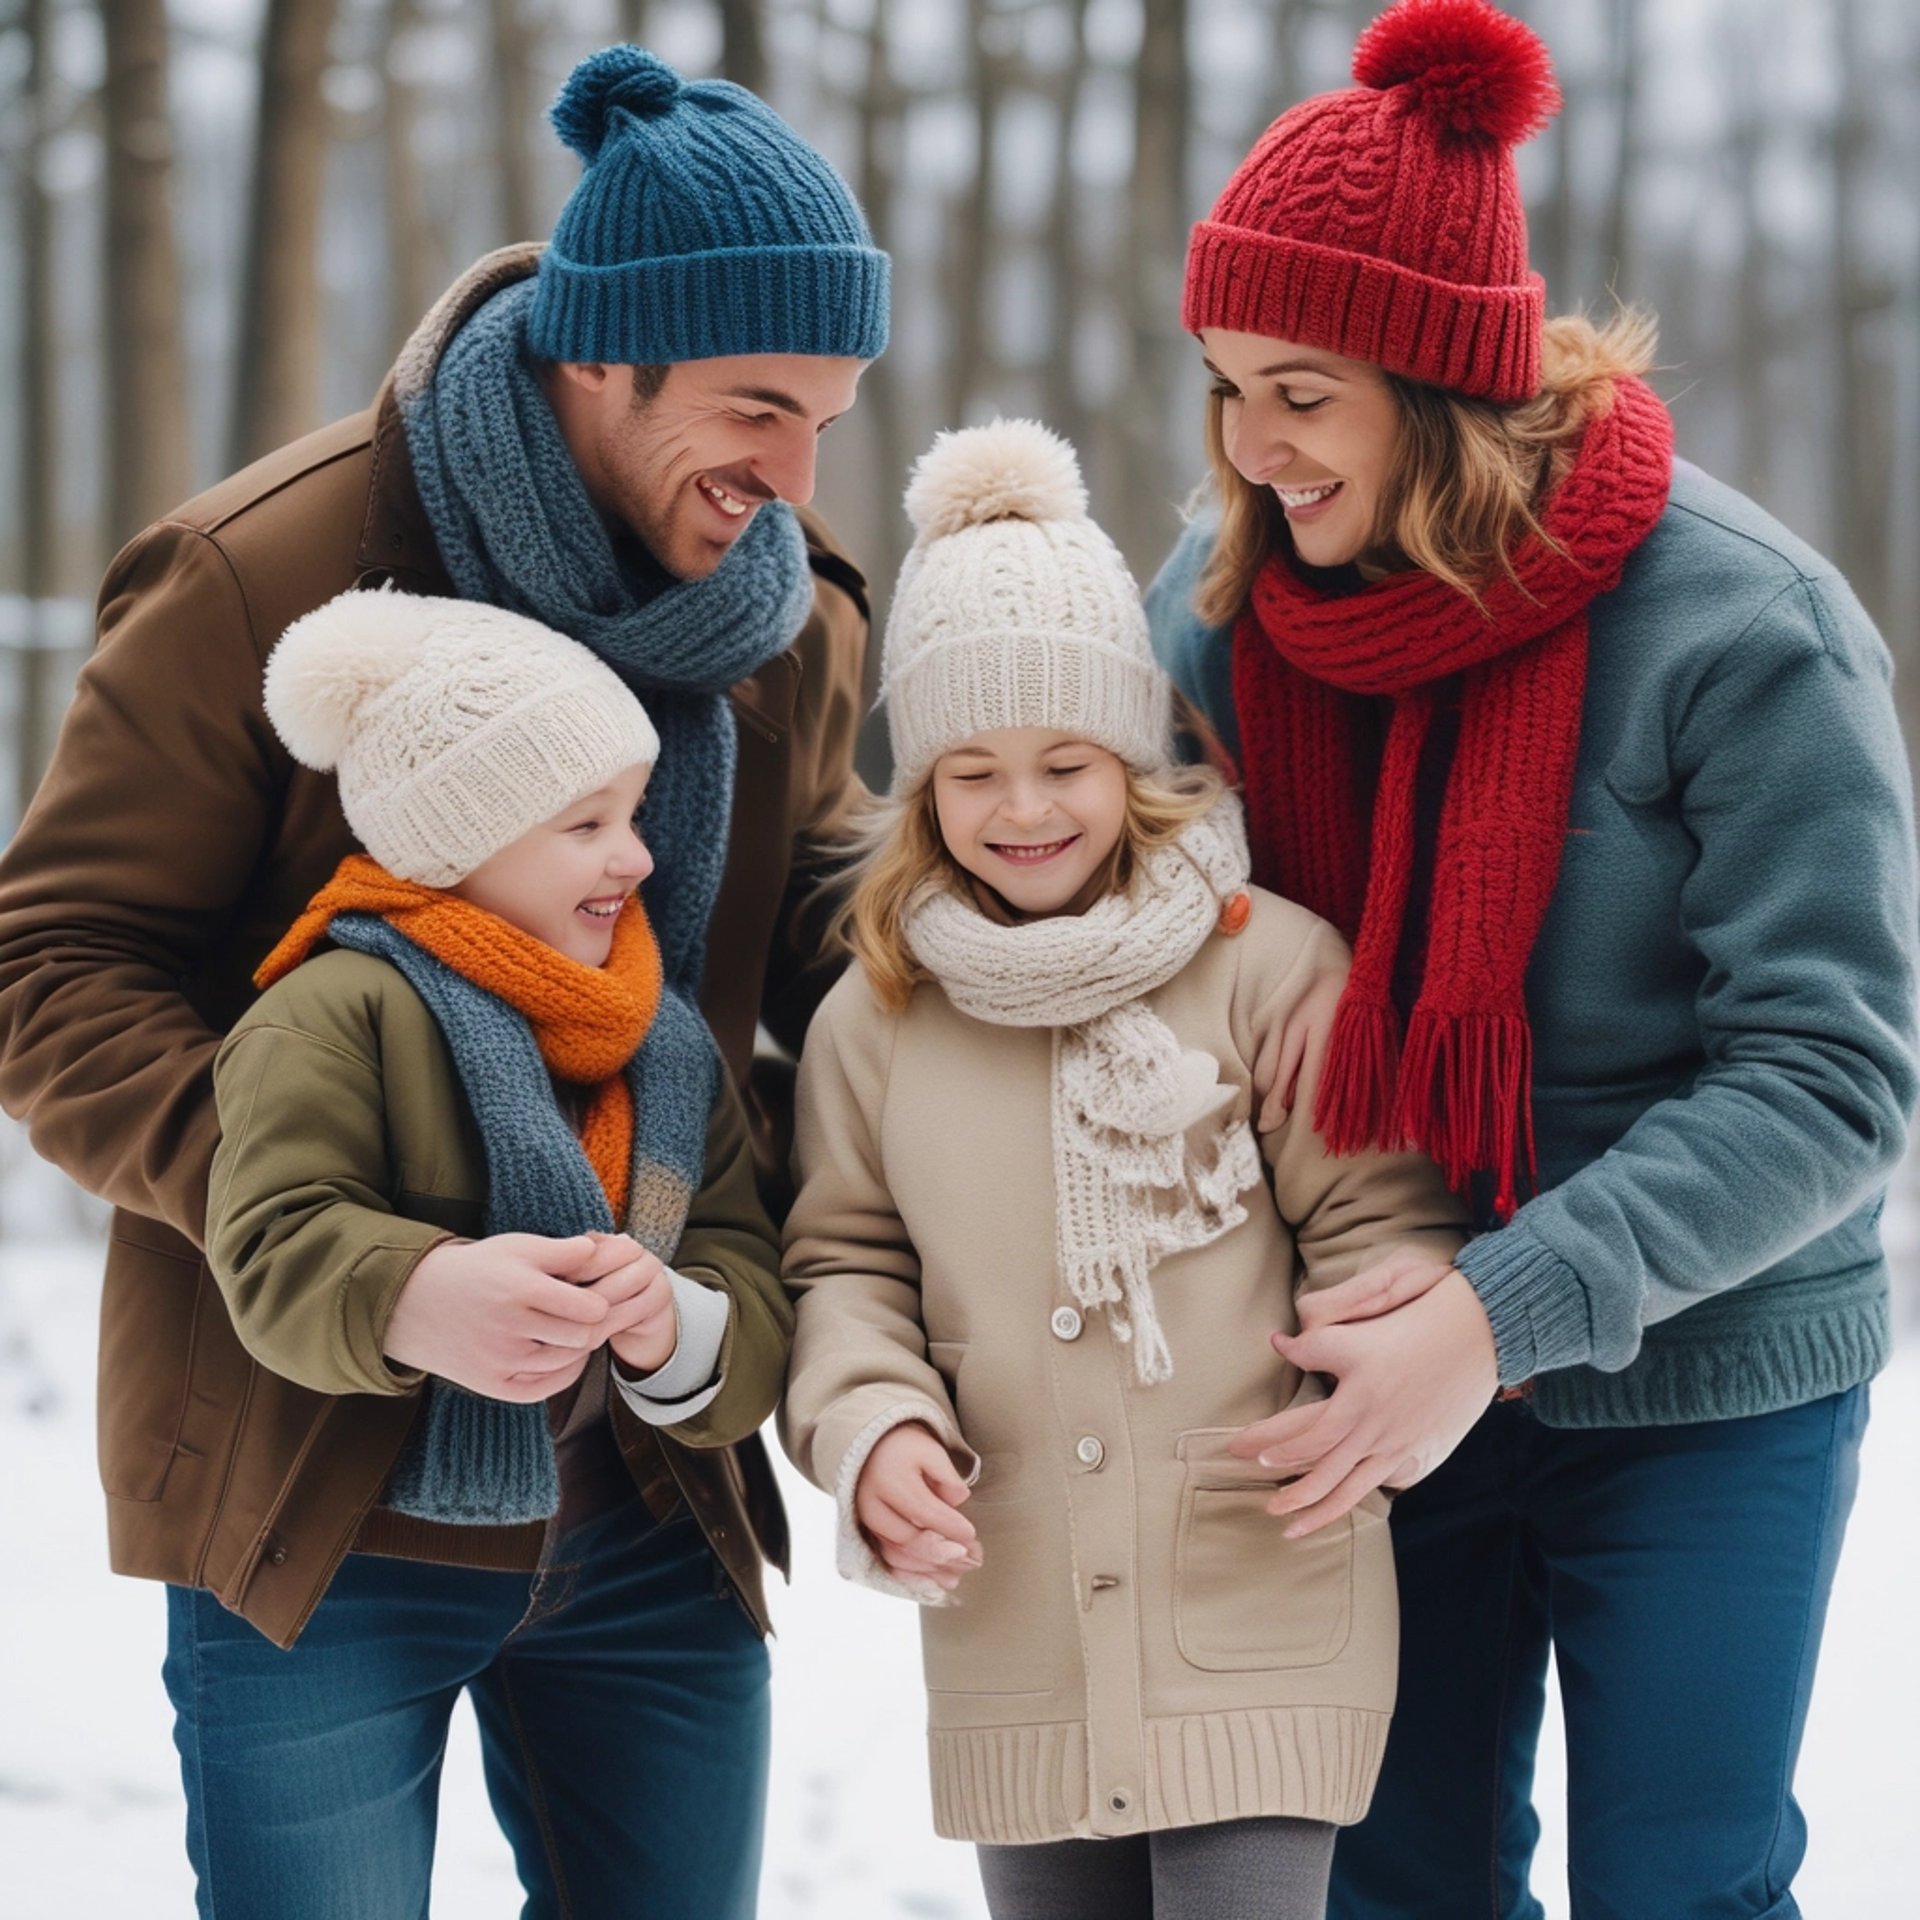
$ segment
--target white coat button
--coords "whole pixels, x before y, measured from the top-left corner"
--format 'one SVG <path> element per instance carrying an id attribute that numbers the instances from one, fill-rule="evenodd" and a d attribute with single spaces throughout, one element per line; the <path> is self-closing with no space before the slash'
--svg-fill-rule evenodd
<path id="1" fill-rule="evenodd" d="M 1074 1307 L 1063 1305 L 1054 1310 L 1051 1317 L 1051 1331 L 1061 1341 L 1071 1341 L 1079 1337 L 1083 1326 L 1082 1317 Z"/>
<path id="2" fill-rule="evenodd" d="M 1132 1805 L 1130 1794 L 1123 1788 L 1110 1793 L 1108 1805 L 1115 1814 L 1126 1814 Z"/>
<path id="3" fill-rule="evenodd" d="M 1096 1469 L 1103 1463 L 1105 1450 L 1102 1442 L 1095 1436 L 1087 1435 L 1080 1438 L 1075 1447 L 1076 1458 L 1089 1469 Z"/>

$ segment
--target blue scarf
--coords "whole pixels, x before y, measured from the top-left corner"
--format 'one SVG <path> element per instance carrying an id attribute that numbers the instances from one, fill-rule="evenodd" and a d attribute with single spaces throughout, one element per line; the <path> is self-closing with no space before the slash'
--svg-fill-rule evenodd
<path id="1" fill-rule="evenodd" d="M 780 502 L 762 506 L 715 573 L 700 582 L 674 582 L 630 541 L 616 545 L 590 501 L 538 379 L 525 336 L 535 281 L 524 278 L 490 297 L 432 354 L 404 356 L 393 383 L 418 487 L 444 564 L 460 596 L 528 615 L 583 643 L 614 668 L 641 698 L 660 733 L 663 750 L 648 793 L 648 837 L 657 865 L 642 893 L 660 943 L 666 982 L 691 998 L 700 990 L 707 926 L 722 878 L 732 806 L 736 740 L 726 690 L 790 646 L 810 612 L 812 587 L 803 534 L 791 509 Z"/>
<path id="2" fill-rule="evenodd" d="M 559 1104 L 531 1027 L 521 1014 L 372 914 L 350 913 L 334 916 L 326 931 L 336 944 L 380 957 L 396 967 L 422 997 L 446 1041 L 483 1143 L 487 1173 L 486 1233 L 525 1232 L 565 1239 L 592 1229 L 626 1231 L 666 1263 L 674 1257 L 692 1199 L 703 1182 L 706 1135 L 722 1072 L 718 1051 L 698 1011 L 670 987 L 663 990 L 653 1022 L 626 1068 L 636 1115 L 627 1219 L 615 1223 L 604 1191 Z M 384 1503 L 396 1511 L 441 1523 L 508 1525 L 547 1519 L 558 1509 L 560 1486 L 545 1405 L 482 1398 L 437 1378 L 430 1382 L 425 1407 L 388 1485 Z"/>

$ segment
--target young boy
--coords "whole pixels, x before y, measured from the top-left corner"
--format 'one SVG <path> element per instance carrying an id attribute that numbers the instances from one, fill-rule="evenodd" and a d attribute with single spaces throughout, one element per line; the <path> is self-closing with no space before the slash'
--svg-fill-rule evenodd
<path id="1" fill-rule="evenodd" d="M 262 1365 L 335 1400 L 313 1432 L 325 1479 L 353 1484 L 356 1525 L 336 1541 L 290 1655 L 189 1588 L 173 1588 L 168 1677 L 193 1808 L 188 1840 L 207 1904 L 207 1860 L 249 1846 L 327 1891 L 327 1911 L 388 1912 L 397 1882 L 426 1888 L 439 1753 L 458 1692 L 473 1689 L 495 1803 L 538 1909 L 560 1889 L 578 1912 L 629 1911 L 640 1884 L 662 1911 L 734 1914 L 752 1910 L 766 1754 L 766 1657 L 749 1612 L 726 1597 L 741 1529 L 694 1452 L 744 1440 L 774 1407 L 791 1332 L 773 1232 L 756 1200 L 746 1126 L 699 1013 L 663 984 L 659 951 L 635 889 L 653 866 L 637 822 L 659 741 L 633 693 L 585 648 L 525 618 L 472 603 L 351 592 L 290 627 L 267 666 L 266 714 L 296 759 L 338 773 L 342 807 L 367 854 L 350 856 L 259 970 L 265 992 L 224 1043 L 214 1071 L 223 1138 L 212 1171 L 207 1254 L 240 1338 Z M 203 1738 L 217 1717 L 259 1726 L 258 1739 Z"/>

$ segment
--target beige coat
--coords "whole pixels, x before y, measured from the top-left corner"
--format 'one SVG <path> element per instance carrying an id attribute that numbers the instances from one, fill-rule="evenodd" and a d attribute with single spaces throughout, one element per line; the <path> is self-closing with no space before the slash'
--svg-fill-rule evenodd
<path id="1" fill-rule="evenodd" d="M 800 1077 L 800 1195 L 788 1224 L 785 1274 L 799 1313 L 782 1433 L 800 1468 L 847 1506 L 858 1467 L 882 1432 L 908 1418 L 929 1424 L 977 1479 L 965 1511 L 980 1532 L 984 1564 L 922 1618 L 936 1827 L 945 1836 L 1001 1844 L 1120 1834 L 1251 1816 L 1288 1815 L 1351 1824 L 1366 1811 L 1396 1686 L 1397 1613 L 1383 1497 L 1298 1543 L 1262 1507 L 1276 1479 L 1225 1452 L 1233 1431 L 1317 1389 L 1273 1354 L 1267 1332 L 1294 1326 L 1294 1289 L 1336 1283 L 1391 1244 L 1457 1249 L 1461 1211 L 1429 1163 L 1414 1156 L 1328 1157 L 1309 1122 L 1324 1033 L 1315 1036 L 1292 1119 L 1261 1141 L 1272 1185 L 1247 1194 L 1248 1219 L 1210 1246 L 1164 1258 L 1152 1277 L 1174 1377 L 1145 1388 L 1102 1314 L 1075 1310 L 1057 1274 L 1050 1127 L 1050 1033 L 980 1024 L 925 984 L 899 1017 L 884 1014 L 856 969 L 830 993 L 809 1034 Z M 1346 963 L 1337 934 L 1303 909 L 1259 892 L 1242 935 L 1217 934 L 1150 1002 L 1184 1044 L 1212 1053 L 1243 1117 L 1260 1042 L 1322 972 Z"/>

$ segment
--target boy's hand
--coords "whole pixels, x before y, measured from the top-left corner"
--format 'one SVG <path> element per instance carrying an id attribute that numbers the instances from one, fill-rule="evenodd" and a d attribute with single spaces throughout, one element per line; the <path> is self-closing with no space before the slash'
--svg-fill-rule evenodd
<path id="1" fill-rule="evenodd" d="M 651 1374 L 666 1364 L 678 1344 L 678 1323 L 669 1271 L 657 1257 L 625 1234 L 595 1233 L 596 1253 L 591 1272 L 581 1275 L 581 1284 L 608 1301 L 607 1342 L 618 1359 L 631 1371 Z"/>
<path id="2" fill-rule="evenodd" d="M 1453 1271 L 1451 1260 L 1417 1248 L 1401 1248 L 1393 1251 L 1349 1279 L 1334 1286 L 1302 1293 L 1295 1302 L 1301 1333 L 1375 1317 L 1390 1312 L 1425 1294 Z"/>
<path id="3" fill-rule="evenodd" d="M 592 1268 L 598 1249 L 587 1234 L 563 1239 L 514 1232 L 475 1241 L 448 1241 L 431 1249 L 418 1262 L 394 1301 L 383 1338 L 384 1353 L 398 1365 L 446 1379 L 487 1397 L 516 1402 L 540 1401 L 562 1390 L 582 1374 L 593 1349 L 604 1341 L 611 1304 L 591 1287 L 578 1284 L 579 1276 Z"/>
<path id="4" fill-rule="evenodd" d="M 912 1421 L 889 1430 L 874 1447 L 861 1470 L 854 1497 L 855 1518 L 891 1572 L 932 1580 L 950 1592 L 957 1586 L 962 1572 L 982 1564 L 976 1529 L 957 1510 L 971 1491 L 955 1471 L 946 1449 L 926 1427 Z"/>

